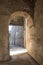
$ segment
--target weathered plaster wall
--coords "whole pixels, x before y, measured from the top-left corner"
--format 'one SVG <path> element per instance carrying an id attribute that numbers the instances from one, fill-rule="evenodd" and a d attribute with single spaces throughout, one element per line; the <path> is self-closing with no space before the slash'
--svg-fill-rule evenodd
<path id="1" fill-rule="evenodd" d="M 30 0 L 3 0 L 5 1 L 1 0 L 0 3 L 0 14 L 3 15 L 11 15 L 13 12 L 18 11 L 25 11 L 30 12 L 28 13 L 32 15 L 33 11 L 33 2 Z"/>
<path id="2" fill-rule="evenodd" d="M 43 65 L 43 0 L 39 0 L 41 1 L 37 0 L 36 4 L 35 5 L 34 18 L 35 25 L 36 29 L 36 37 L 37 35 L 36 39 L 37 47 L 36 46 L 37 50 L 36 55 L 36 60 L 41 64 L 39 65 Z"/>
<path id="3" fill-rule="evenodd" d="M 35 8 L 34 13 L 34 21 L 31 20 L 33 19 L 29 18 L 30 20 L 25 24 L 27 24 L 26 28 L 27 32 L 27 39 L 26 37 L 27 41 L 27 48 L 30 55 L 41 65 L 43 65 L 43 0 L 39 0 L 41 1 L 37 0 L 35 4 L 35 7 L 34 10 Z M 29 24 L 29 23 L 30 21 L 35 22 L 32 24 L 31 22 L 32 26 Z M 29 25 L 30 25 L 30 26 L 29 27 Z"/>
<path id="4" fill-rule="evenodd" d="M 9 51 L 8 48 L 9 50 L 8 45 L 8 24 L 7 20 L 8 22 L 8 17 L 3 15 L 0 15 L 0 61 L 4 61 L 9 59 Z"/>

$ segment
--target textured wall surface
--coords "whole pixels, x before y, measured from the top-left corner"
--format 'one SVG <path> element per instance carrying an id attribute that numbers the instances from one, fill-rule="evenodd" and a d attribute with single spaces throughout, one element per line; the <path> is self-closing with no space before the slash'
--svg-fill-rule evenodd
<path id="1" fill-rule="evenodd" d="M 37 45 L 36 43 L 36 50 L 38 50 L 34 53 L 36 53 L 36 58 L 35 56 L 36 60 L 41 64 L 39 65 L 43 65 L 43 0 L 39 0 L 41 1 L 37 0 L 36 4 L 35 5 L 34 18 L 35 25 L 36 29 L 36 34 L 37 38 L 36 36 L 36 41 Z"/>
<path id="2" fill-rule="evenodd" d="M 26 28 L 27 32 L 27 48 L 30 55 L 41 65 L 43 65 L 43 0 L 39 0 L 41 1 L 37 0 L 35 4 L 34 13 L 34 24 L 32 26 L 29 24 L 29 21 L 31 21 L 31 19 L 26 23 L 28 23 L 26 27 L 28 28 Z M 30 25 L 30 27 L 28 26 Z M 31 23 L 31 24 L 32 24 L 33 23 Z"/>
<path id="3" fill-rule="evenodd" d="M 8 17 L 3 15 L 0 15 L 0 61 L 4 61 L 9 59 L 9 51 L 8 48 L 9 50 L 8 45 L 8 24 L 7 20 L 8 22 Z"/>
<path id="4" fill-rule="evenodd" d="M 33 9 L 33 2 L 30 0 L 3 0 L 5 1 L 1 0 L 0 3 L 0 14 L 3 15 L 11 15 L 13 12 L 18 11 L 25 11 L 30 12 L 28 13 L 32 15 Z"/>

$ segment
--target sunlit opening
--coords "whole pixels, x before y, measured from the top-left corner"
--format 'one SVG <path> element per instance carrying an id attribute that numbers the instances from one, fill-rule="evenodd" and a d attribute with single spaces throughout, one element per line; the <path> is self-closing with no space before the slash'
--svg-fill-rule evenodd
<path id="1" fill-rule="evenodd" d="M 9 25 L 9 46 L 10 52 L 10 56 L 16 55 L 24 53 L 28 52 L 27 51 L 26 47 L 24 45 L 24 31 L 23 26 L 19 26 Z"/>

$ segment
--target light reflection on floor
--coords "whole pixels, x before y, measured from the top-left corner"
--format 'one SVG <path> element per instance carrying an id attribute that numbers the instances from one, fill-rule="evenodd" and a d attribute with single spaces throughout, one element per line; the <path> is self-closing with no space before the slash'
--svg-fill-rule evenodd
<path id="1" fill-rule="evenodd" d="M 27 49 L 19 47 L 15 48 L 17 47 L 10 49 L 10 54 L 11 56 L 14 55 L 25 53 L 27 52 Z"/>

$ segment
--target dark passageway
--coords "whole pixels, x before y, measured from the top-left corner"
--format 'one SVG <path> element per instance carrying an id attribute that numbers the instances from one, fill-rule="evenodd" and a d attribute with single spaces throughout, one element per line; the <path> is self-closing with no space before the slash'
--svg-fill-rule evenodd
<path id="1" fill-rule="evenodd" d="M 0 65 L 43 65 L 43 0 L 0 0 Z M 14 41 L 10 44 L 13 44 L 14 47 L 15 44 L 17 44 L 22 47 L 22 50 L 21 49 L 20 46 L 18 49 L 18 47 L 15 46 L 16 48 L 13 47 L 13 51 L 12 50 L 11 48 L 11 54 L 10 53 L 10 49 L 12 46 L 12 45 L 10 46 L 9 43 L 10 45 L 9 38 L 10 35 L 9 32 L 8 28 L 9 30 L 8 26 L 10 25 L 14 25 L 23 26 L 24 30 L 24 35 L 21 34 L 23 33 L 19 34 L 18 32 L 14 35 L 14 39 L 17 39 L 15 41 L 13 40 Z M 20 51 L 20 54 L 13 55 L 13 52 L 15 53 L 14 49 L 15 50 L 18 50 L 19 49 Z M 15 35 L 20 35 L 20 36 L 15 38 Z M 22 41 L 21 39 L 22 36 Z M 25 49 L 25 54 L 24 52 Z M 21 51 L 23 52 L 22 54 Z M 16 29 L 17 31 L 17 28 Z M 20 44 L 21 43 L 23 44 Z"/>

